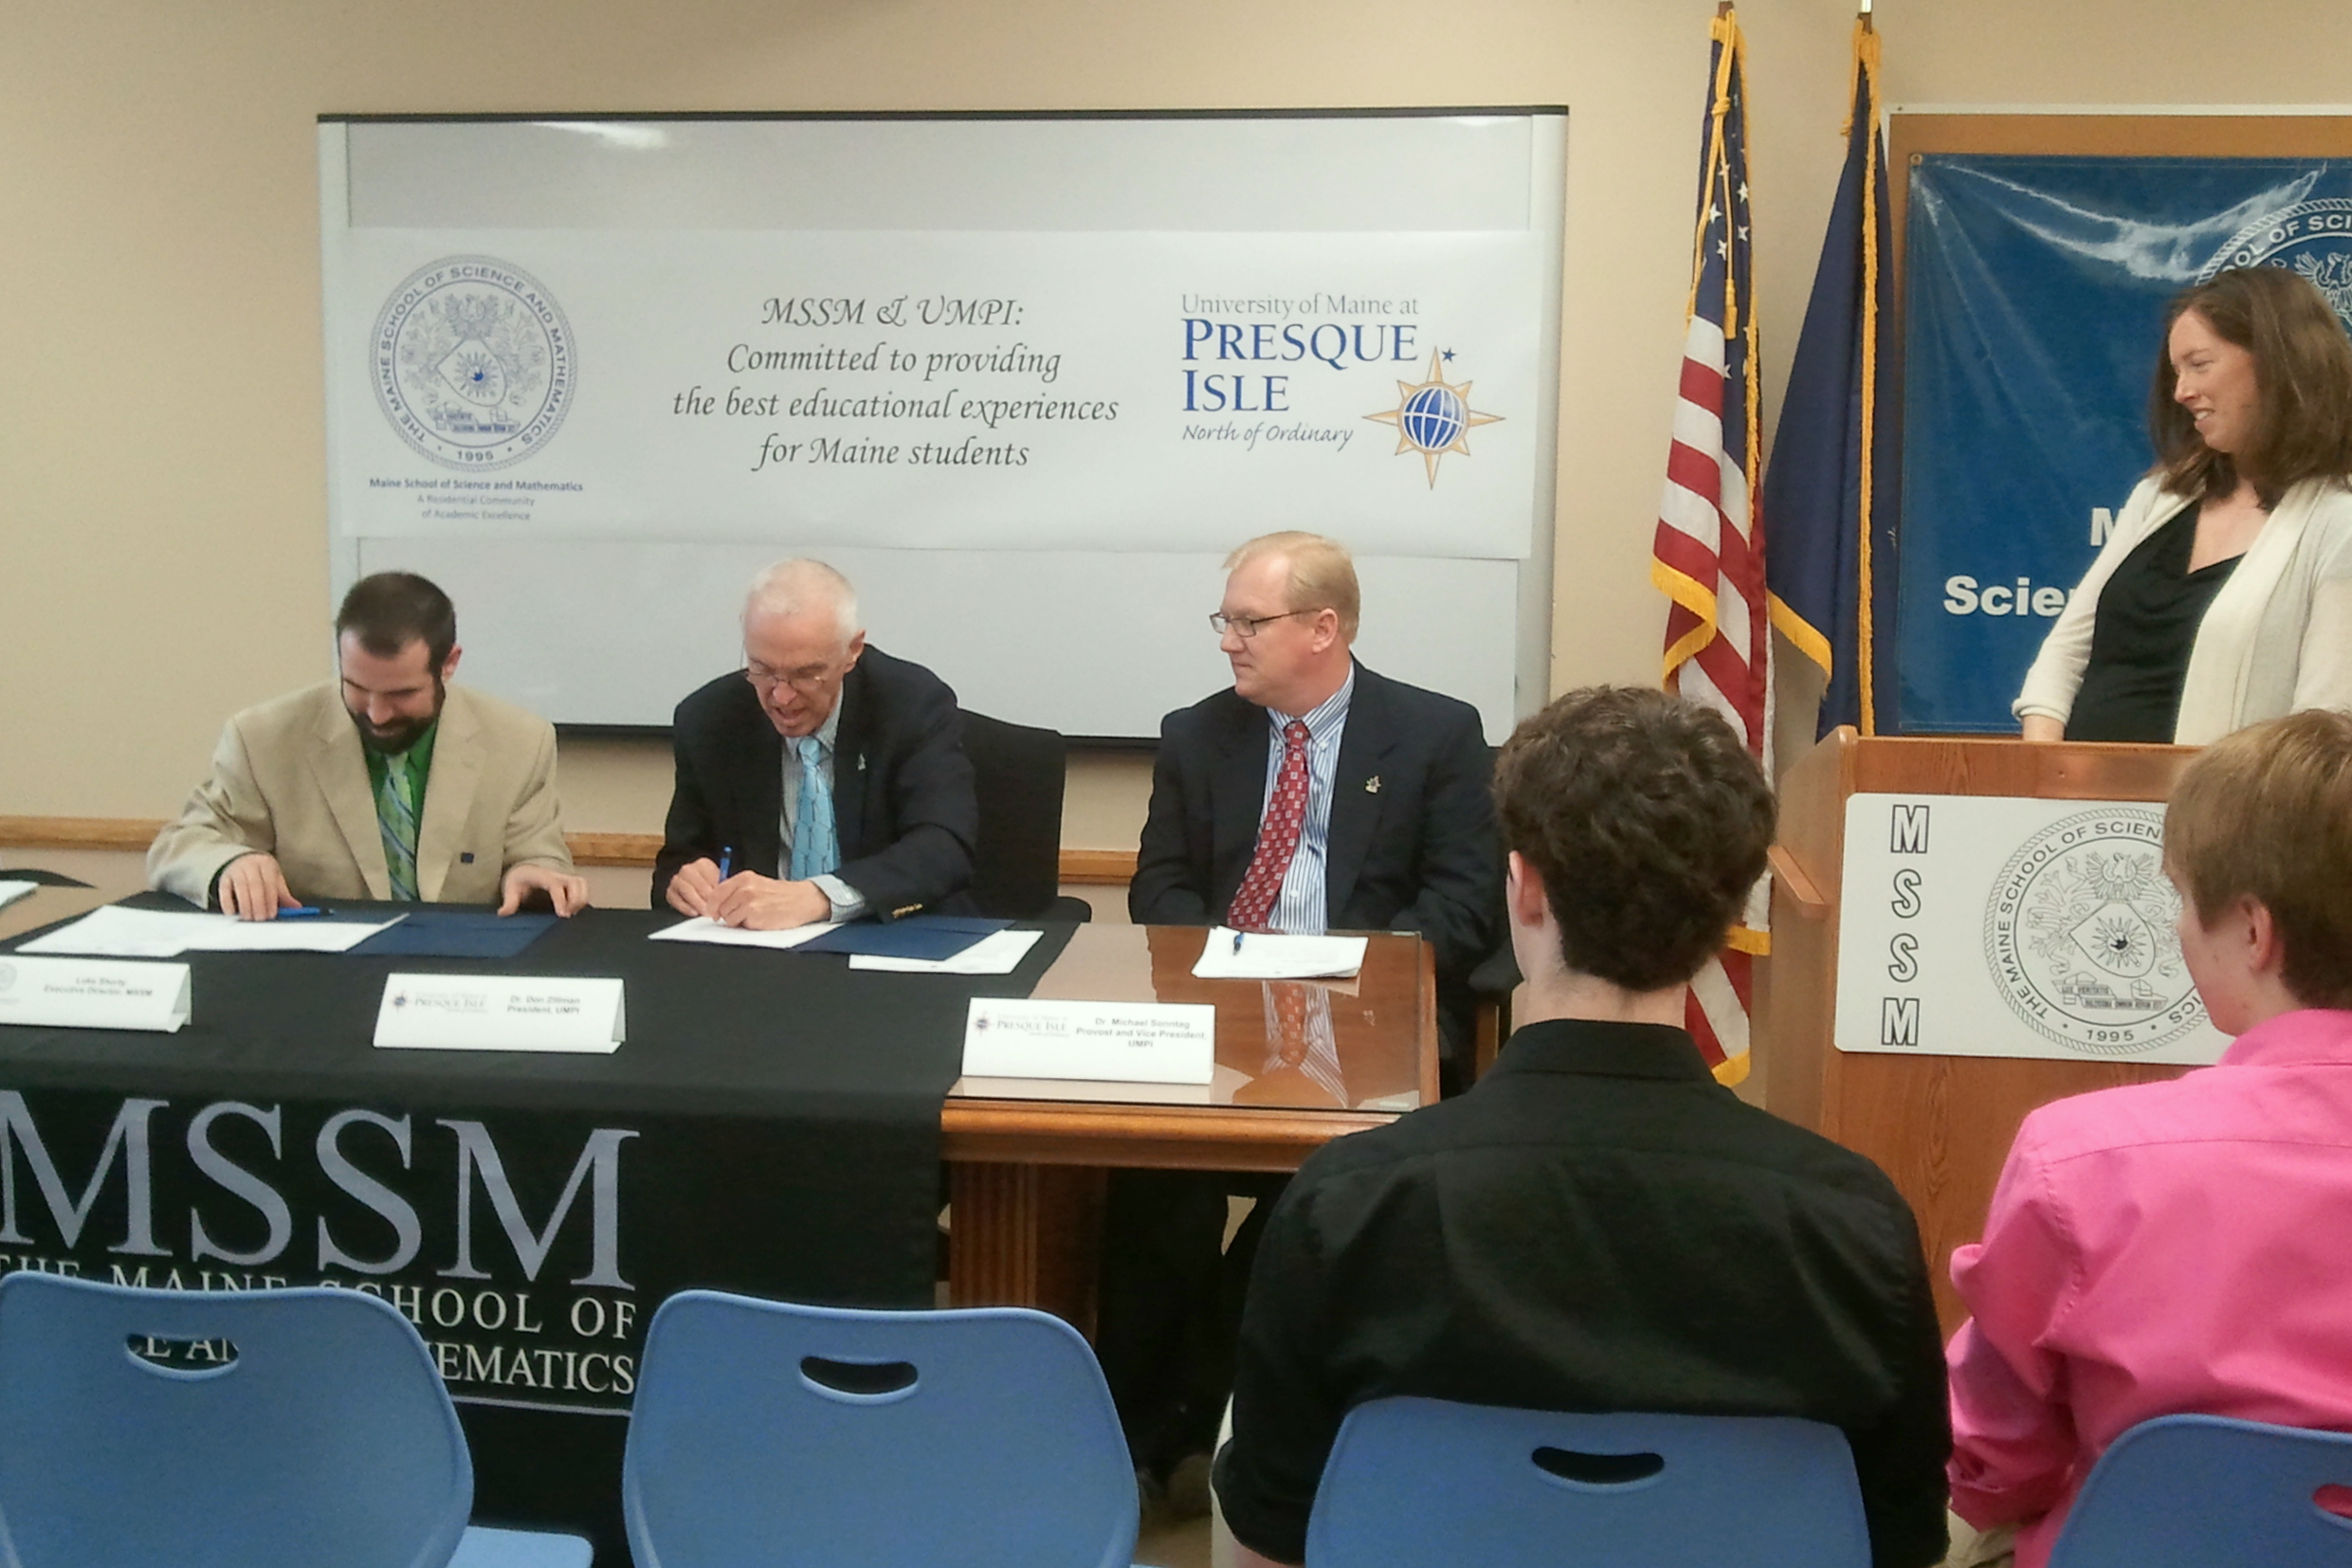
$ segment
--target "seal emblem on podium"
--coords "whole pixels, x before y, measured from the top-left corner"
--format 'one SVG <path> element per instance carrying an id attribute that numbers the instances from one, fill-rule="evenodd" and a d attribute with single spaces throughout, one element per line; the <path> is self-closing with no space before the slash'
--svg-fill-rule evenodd
<path id="1" fill-rule="evenodd" d="M 551 293 L 529 272 L 494 257 L 458 255 L 420 267 L 391 293 L 377 318 L 369 347 L 375 398 L 388 420 L 411 448 L 439 465 L 465 472 L 502 468 L 531 456 L 555 435 L 570 408 L 574 389 L 574 345 L 569 322 Z"/>
<path id="2" fill-rule="evenodd" d="M 2087 1056 L 2128 1058 L 2169 1045 L 2204 1024 L 2205 1012 L 2182 957 L 2175 926 L 2181 902 L 2161 869 L 2161 809 L 2124 806 L 2072 814 L 2027 837 L 2005 864 L 1988 897 L 1984 917 L 1985 956 L 2003 998 L 2023 1022 L 2046 1038 Z"/>

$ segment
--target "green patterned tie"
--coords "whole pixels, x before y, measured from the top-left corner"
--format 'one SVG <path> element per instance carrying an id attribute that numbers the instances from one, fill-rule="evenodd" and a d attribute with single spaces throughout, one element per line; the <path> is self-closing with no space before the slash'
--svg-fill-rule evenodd
<path id="1" fill-rule="evenodd" d="M 385 788 L 377 793 L 379 833 L 385 852 L 392 898 L 397 901 L 418 902 L 415 856 L 417 819 L 407 756 L 385 757 Z"/>

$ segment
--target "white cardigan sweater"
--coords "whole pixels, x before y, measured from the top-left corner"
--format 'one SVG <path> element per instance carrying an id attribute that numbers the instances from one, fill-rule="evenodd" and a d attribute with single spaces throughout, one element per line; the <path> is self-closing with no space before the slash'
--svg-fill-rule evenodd
<path id="1" fill-rule="evenodd" d="M 2311 707 L 2352 709 L 2352 489 L 2337 479 L 2298 483 L 2285 493 L 2229 579 L 2212 600 L 2192 646 L 2174 738 L 2176 744 L 2204 744 L 2255 721 Z M 2152 476 L 2136 486 L 2106 544 L 2048 634 L 2013 706 L 2013 714 L 2068 720 L 2089 653 L 2100 595 L 2110 576 L 2131 551 L 2189 504 L 2189 499 L 2161 490 Z"/>

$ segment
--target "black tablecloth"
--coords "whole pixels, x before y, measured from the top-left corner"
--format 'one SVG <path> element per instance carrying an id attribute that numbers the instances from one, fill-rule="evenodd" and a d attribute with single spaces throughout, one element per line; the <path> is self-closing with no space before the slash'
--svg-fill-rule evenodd
<path id="1" fill-rule="evenodd" d="M 195 1288 L 330 1282 L 382 1293 L 419 1324 L 459 1402 L 476 1465 L 478 1521 L 566 1526 L 595 1537 L 600 1563 L 625 1562 L 617 1503 L 625 1416 L 647 1319 L 671 1291 L 701 1285 L 844 1305 L 928 1305 L 934 1274 L 939 1119 L 972 995 L 1026 995 L 1068 938 L 1053 927 L 1013 975 L 983 978 L 850 972 L 842 957 L 647 941 L 671 916 L 593 910 L 558 924 L 517 959 L 497 961 L 297 954 L 192 954 L 192 1022 L 175 1035 L 0 1026 L 0 1158 L 7 1161 L 0 1267 L 62 1267 L 90 1277 Z M 393 972 L 621 976 L 626 984 L 627 1042 L 610 1056 L 379 1050 L 370 1044 L 386 975 Z"/>

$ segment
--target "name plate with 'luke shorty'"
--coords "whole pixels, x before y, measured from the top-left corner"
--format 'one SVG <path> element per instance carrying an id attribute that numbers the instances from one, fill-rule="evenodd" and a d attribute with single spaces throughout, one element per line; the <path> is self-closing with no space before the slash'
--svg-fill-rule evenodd
<path id="1" fill-rule="evenodd" d="M 970 1003 L 962 1067 L 965 1076 L 1194 1085 L 1210 1085 L 1214 1069 L 1215 1008 L 1205 1004 L 1122 1003 L 981 997 Z"/>
<path id="2" fill-rule="evenodd" d="M 0 953 L 0 1024 L 176 1032 L 190 1021 L 191 991 L 190 966 L 179 963 L 27 957 Z"/>
<path id="3" fill-rule="evenodd" d="M 377 1048 L 594 1053 L 610 1053 L 625 1041 L 624 982 L 618 978 L 409 974 L 394 974 L 387 977 L 374 1041 Z"/>

